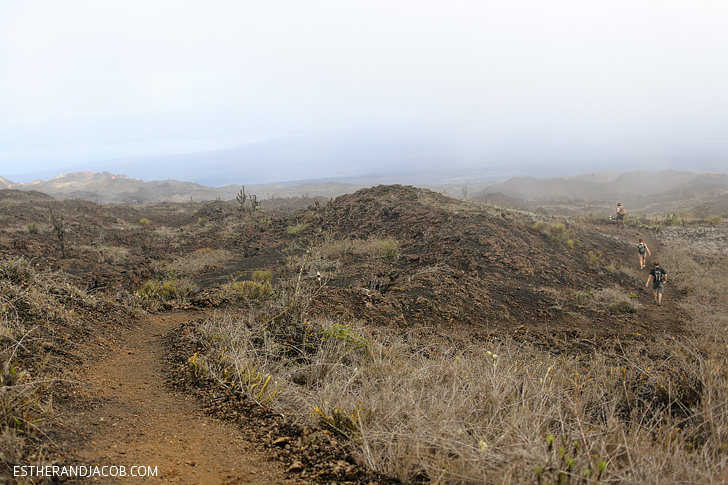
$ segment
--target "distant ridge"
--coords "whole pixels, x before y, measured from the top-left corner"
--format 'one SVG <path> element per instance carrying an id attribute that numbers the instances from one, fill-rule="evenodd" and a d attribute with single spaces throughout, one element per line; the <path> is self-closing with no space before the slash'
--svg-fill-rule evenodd
<path id="1" fill-rule="evenodd" d="M 15 183 L 1 176 L 0 177 L 0 189 L 10 188 L 10 187 Z"/>
<path id="2" fill-rule="evenodd" d="M 172 180 L 152 181 L 148 182 L 119 174 L 82 171 L 61 174 L 47 181 L 38 180 L 27 183 L 14 183 L 0 177 L 0 189 L 5 188 L 27 191 L 34 190 L 62 199 L 82 199 L 105 203 L 144 203 L 205 201 L 216 200 L 233 200 L 241 188 L 238 184 L 221 187 L 210 187 L 195 183 Z M 311 182 L 294 186 L 278 184 L 247 186 L 247 192 L 256 194 L 260 200 L 274 197 L 315 196 L 333 197 L 358 190 L 362 186 L 333 182 Z"/>
<path id="3" fill-rule="evenodd" d="M 608 177 L 589 174 L 576 177 L 544 179 L 529 177 L 514 177 L 502 183 L 490 185 L 475 197 L 482 197 L 492 193 L 501 193 L 514 198 L 530 200 L 563 198 L 570 199 L 598 200 L 607 198 L 612 199 L 637 199 L 647 196 L 677 190 L 686 193 L 728 190 L 728 174 L 702 174 L 669 170 L 656 172 L 634 171 L 620 174 L 612 179 Z"/>
<path id="4" fill-rule="evenodd" d="M 657 172 L 595 172 L 571 177 L 553 178 L 513 177 L 504 182 L 435 184 L 424 183 L 418 186 L 477 201 L 493 203 L 498 200 L 507 205 L 537 206 L 540 201 L 594 201 L 611 206 L 620 200 L 632 209 L 644 209 L 658 205 L 661 212 L 681 204 L 700 204 L 707 200 L 723 207 L 723 200 L 728 198 L 728 173 L 698 173 L 664 170 Z M 34 190 L 62 199 L 74 198 L 106 203 L 196 202 L 214 200 L 234 200 L 241 185 L 229 185 L 222 187 L 211 187 L 195 183 L 175 180 L 145 181 L 118 174 L 84 171 L 61 174 L 49 180 L 38 180 L 28 183 L 15 183 L 0 176 L 0 189 Z M 352 179 L 353 184 L 334 181 L 310 181 L 303 183 L 285 183 L 261 185 L 246 185 L 246 192 L 256 194 L 261 201 L 272 198 L 303 197 L 337 197 L 375 184 L 361 184 Z"/>
<path id="5" fill-rule="evenodd" d="M 618 201 L 623 202 L 628 209 L 642 214 L 662 214 L 692 211 L 699 206 L 710 206 L 713 212 L 722 214 L 728 212 L 728 174 L 720 173 L 698 173 L 664 170 L 657 172 L 633 171 L 612 176 L 605 174 L 587 174 L 576 177 L 545 179 L 539 179 L 532 177 L 514 177 L 502 183 L 492 184 L 473 196 L 474 200 L 485 202 L 496 196 L 507 196 L 519 202 L 506 205 L 535 208 L 550 205 L 567 212 L 576 208 L 586 202 L 612 210 Z"/>

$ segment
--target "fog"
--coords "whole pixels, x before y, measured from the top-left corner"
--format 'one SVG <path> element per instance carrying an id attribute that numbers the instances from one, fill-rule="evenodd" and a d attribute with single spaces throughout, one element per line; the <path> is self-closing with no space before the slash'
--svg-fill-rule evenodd
<path id="1" fill-rule="evenodd" d="M 722 170 L 728 165 L 728 55 L 728 4 L 717 1 L 507 1 L 285 1 L 161 0 L 149 1 L 7 0 L 0 2 L 0 175 L 20 182 L 41 173 L 100 168 L 141 178 L 175 178 L 198 181 L 208 178 L 210 167 L 223 174 L 228 166 L 247 165 L 252 183 L 308 178 L 340 177 L 391 171 L 433 170 L 499 172 L 509 166 L 515 174 L 537 169 L 554 173 L 615 168 Z"/>

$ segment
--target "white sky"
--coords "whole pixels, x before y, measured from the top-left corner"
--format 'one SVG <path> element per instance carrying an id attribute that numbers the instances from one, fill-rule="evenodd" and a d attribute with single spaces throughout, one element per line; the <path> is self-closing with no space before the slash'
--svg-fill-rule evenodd
<path id="1" fill-rule="evenodd" d="M 451 151 L 454 164 L 477 166 L 510 160 L 550 163 L 621 158 L 695 157 L 695 169 L 707 158 L 710 170 L 728 164 L 728 2 L 714 0 L 671 1 L 499 0 L 366 0 L 0 0 L 0 175 L 7 176 L 125 157 L 202 151 L 285 135 L 383 133 L 436 140 Z"/>

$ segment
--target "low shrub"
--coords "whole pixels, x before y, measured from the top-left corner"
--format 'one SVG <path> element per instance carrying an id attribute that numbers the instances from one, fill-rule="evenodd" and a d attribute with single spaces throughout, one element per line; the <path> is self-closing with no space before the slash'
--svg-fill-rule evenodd
<path id="1" fill-rule="evenodd" d="M 376 242 L 376 256 L 382 259 L 391 260 L 396 260 L 399 256 L 399 252 L 400 246 L 398 241 L 392 238 L 388 238 Z"/>
<path id="2" fill-rule="evenodd" d="M 596 270 L 600 268 L 603 263 L 603 257 L 601 252 L 589 251 L 585 259 L 585 262 L 588 268 L 592 270 Z"/>
<path id="3" fill-rule="evenodd" d="M 250 280 L 252 281 L 235 281 L 222 285 L 219 295 L 223 300 L 230 301 L 247 299 L 248 300 L 261 300 L 269 298 L 273 293 L 270 282 L 264 281 Z"/>
<path id="4" fill-rule="evenodd" d="M 308 229 L 310 225 L 307 223 L 298 223 L 290 227 L 289 225 L 287 228 L 287 232 L 292 235 L 296 237 L 300 235 Z"/>
<path id="5" fill-rule="evenodd" d="M 595 292 L 593 289 L 585 289 L 581 290 L 578 290 L 573 293 L 574 298 L 578 300 L 579 301 L 584 302 L 594 298 Z"/>
<path id="6" fill-rule="evenodd" d="M 548 225 L 544 225 L 542 221 L 538 221 L 534 226 L 534 228 L 543 232 L 550 241 L 557 242 L 564 244 L 571 249 L 575 248 L 576 239 L 573 233 L 568 229 L 564 223 L 557 223 Z"/>
<path id="7" fill-rule="evenodd" d="M 261 283 L 266 283 L 270 285 L 272 283 L 273 275 L 272 271 L 266 270 L 256 270 L 251 277 L 252 280 Z"/>
<path id="8" fill-rule="evenodd" d="M 193 293 L 197 291 L 197 287 L 188 280 L 174 277 L 162 280 L 156 279 L 147 281 L 140 290 L 136 292 L 137 297 L 143 301 L 153 302 L 174 300 L 181 301 L 186 301 Z"/>

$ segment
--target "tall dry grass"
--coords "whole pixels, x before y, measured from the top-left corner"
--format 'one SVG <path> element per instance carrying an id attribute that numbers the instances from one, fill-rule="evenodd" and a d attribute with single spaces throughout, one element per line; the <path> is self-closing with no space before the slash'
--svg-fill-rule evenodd
<path id="1" fill-rule="evenodd" d="M 77 287 L 61 273 L 43 270 L 33 262 L 21 257 L 13 259 L 0 259 L 0 482 L 16 483 L 9 474 L 15 464 L 28 464 L 29 459 L 40 465 L 45 458 L 39 438 L 46 428 L 46 420 L 53 415 L 53 397 L 51 389 L 65 379 L 74 379 L 73 371 L 63 359 L 65 345 L 70 346 L 86 332 L 86 316 L 91 313 L 109 318 L 110 313 L 131 315 L 139 311 L 131 297 L 119 300 L 120 296 L 100 292 L 88 293 Z"/>
<path id="2" fill-rule="evenodd" d="M 358 459 L 372 469 L 408 482 L 457 483 L 725 483 L 728 476 L 728 355 L 725 336 L 727 308 L 716 304 L 716 293 L 725 290 L 725 268 L 704 280 L 703 269 L 688 252 L 663 254 L 662 258 L 692 317 L 692 333 L 684 338 L 660 337 L 614 351 L 595 351 L 587 355 L 555 355 L 527 344 L 506 340 L 483 345 L 439 346 L 405 335 L 389 334 L 354 323 L 310 318 L 308 309 L 316 291 L 295 278 L 276 290 L 276 296 L 242 315 L 221 315 L 200 326 L 200 335 L 212 345 L 203 370 L 305 424 L 323 426 L 338 434 Z M 604 294 L 607 302 L 616 296 Z"/>

